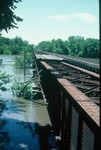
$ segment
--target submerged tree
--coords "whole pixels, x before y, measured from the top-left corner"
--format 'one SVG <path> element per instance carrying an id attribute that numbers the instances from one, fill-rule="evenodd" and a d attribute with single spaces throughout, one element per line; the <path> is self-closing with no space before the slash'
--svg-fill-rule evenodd
<path id="1" fill-rule="evenodd" d="M 10 81 L 11 83 L 11 79 L 12 75 L 7 74 L 6 72 L 1 72 L 0 70 L 0 91 L 6 91 L 7 89 L 5 86 L 5 84 L 9 83 Z M 2 64 L 3 60 L 1 58 L 0 60 L 0 67 L 2 67 Z"/>
<path id="2" fill-rule="evenodd" d="M 1 72 L 0 70 L 0 91 L 6 91 L 7 89 L 5 86 L 5 84 L 9 83 L 11 81 L 10 77 L 11 79 L 11 75 L 6 74 L 6 72 Z M 0 99 L 0 114 L 1 112 L 4 108 L 5 106 L 5 102 L 4 101 Z"/>
<path id="3" fill-rule="evenodd" d="M 16 8 L 15 3 L 18 3 L 22 1 L 20 0 L 0 0 L 0 31 L 5 30 L 6 32 L 12 28 L 19 28 L 17 26 L 17 22 L 24 20 L 19 17 L 15 15 L 14 11 L 17 7 Z"/>
<path id="4" fill-rule="evenodd" d="M 8 89 L 5 87 L 5 84 L 9 83 L 10 81 L 11 83 L 11 75 L 5 73 L 7 72 L 1 72 L 0 70 L 0 90 L 5 91 Z"/>
<path id="5" fill-rule="evenodd" d="M 26 98 L 31 99 L 32 94 L 31 90 L 32 92 L 31 88 L 31 84 L 28 84 L 31 82 L 25 83 L 20 83 L 20 79 L 18 82 L 15 78 L 12 86 L 11 89 L 14 96 L 16 96 Z"/>

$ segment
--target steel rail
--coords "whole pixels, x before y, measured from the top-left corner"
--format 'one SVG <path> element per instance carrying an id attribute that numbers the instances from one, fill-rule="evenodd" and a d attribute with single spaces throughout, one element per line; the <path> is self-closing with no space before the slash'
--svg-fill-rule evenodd
<path id="1" fill-rule="evenodd" d="M 86 71 L 84 72 L 83 72 L 77 68 L 76 69 L 71 67 L 71 65 L 69 66 L 65 65 L 60 62 L 52 61 L 46 61 L 47 63 L 58 71 L 62 76 L 62 78 L 69 80 L 69 81 L 75 85 L 75 88 L 76 86 L 79 90 L 90 98 L 90 97 L 94 96 L 95 100 L 95 102 L 98 106 L 99 104 L 98 98 L 97 100 L 96 97 L 99 97 L 100 93 L 99 88 L 99 78 L 95 78 L 97 77 L 95 76 L 94 77 L 92 72 L 90 72 L 90 76 L 88 70 L 83 69 Z M 72 66 L 76 67 L 73 65 L 72 65 Z M 81 67 L 80 69 L 82 69 Z M 86 72 L 87 70 L 87 74 Z M 98 100 L 98 104 L 97 102 Z M 94 102 L 94 99 L 93 100 Z M 95 73 L 94 74 L 95 75 Z"/>
<path id="2" fill-rule="evenodd" d="M 100 79 L 100 75 L 91 71 L 89 71 L 85 69 L 72 65 L 68 63 L 62 62 L 61 63 L 63 64 L 70 67 L 80 71 L 87 74 L 92 77 L 97 78 L 95 79 Z"/>

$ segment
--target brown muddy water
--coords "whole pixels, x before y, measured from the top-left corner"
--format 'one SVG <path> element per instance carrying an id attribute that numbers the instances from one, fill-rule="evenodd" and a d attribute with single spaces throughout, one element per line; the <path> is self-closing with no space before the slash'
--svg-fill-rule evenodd
<path id="1" fill-rule="evenodd" d="M 6 86 L 9 90 L 5 92 L 0 92 L 0 99 L 4 101 L 5 101 L 6 105 L 5 109 L 3 111 L 0 115 L 0 150 L 59 150 L 54 134 L 47 110 L 47 106 L 45 104 L 43 99 L 39 99 L 35 100 L 35 99 L 30 100 L 28 99 L 20 98 L 13 96 L 10 87 L 12 86 L 13 82 L 12 80 L 12 82 L 6 85 Z M 23 82 L 24 78 L 24 74 L 23 70 L 15 69 L 13 65 L 14 65 L 14 57 L 16 56 L 1 55 L 0 56 L 3 60 L 3 65 L 0 69 L 2 71 L 6 71 L 7 73 L 12 75 L 12 79 L 13 81 L 15 77 L 18 81 Z M 27 68 L 26 73 L 26 80 L 30 79 L 32 76 L 32 70 Z M 36 85 L 32 82 L 32 86 Z"/>

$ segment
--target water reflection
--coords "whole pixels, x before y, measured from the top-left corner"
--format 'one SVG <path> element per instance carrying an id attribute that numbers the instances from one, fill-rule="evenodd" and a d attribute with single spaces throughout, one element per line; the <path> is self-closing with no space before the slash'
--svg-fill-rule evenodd
<path id="1" fill-rule="evenodd" d="M 52 150 L 52 149 L 56 150 L 57 144 L 56 140 L 55 139 L 52 128 L 53 127 L 48 124 L 44 126 L 39 125 L 41 124 L 35 123 L 35 130 L 38 135 L 39 135 L 40 146 L 40 150 Z"/>
<path id="2" fill-rule="evenodd" d="M 7 101 L 6 106 L 7 108 L 3 113 L 1 117 L 1 124 L 0 133 L 1 141 L 3 144 L 3 149 L 8 150 L 21 150 L 25 149 L 30 150 L 51 150 L 52 148 L 56 148 L 53 150 L 56 150 L 57 147 L 52 128 L 47 112 L 45 108 L 45 105 L 42 104 L 42 100 L 39 101 L 41 102 L 37 104 L 38 107 L 35 106 L 33 101 L 30 101 L 23 99 L 18 98 L 16 99 L 17 98 Z"/>

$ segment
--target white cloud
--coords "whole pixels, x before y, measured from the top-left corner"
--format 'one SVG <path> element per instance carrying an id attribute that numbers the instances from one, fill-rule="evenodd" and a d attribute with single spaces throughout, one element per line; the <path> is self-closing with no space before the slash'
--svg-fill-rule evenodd
<path id="1" fill-rule="evenodd" d="M 87 13 L 79 13 L 81 14 L 77 13 L 79 14 L 75 14 L 74 13 L 73 18 L 79 19 L 85 21 L 89 23 L 94 23 L 98 20 L 97 19 L 94 15 Z"/>
<path id="2" fill-rule="evenodd" d="M 48 18 L 49 18 L 57 20 L 63 20 L 76 19 L 88 22 L 89 23 L 94 23 L 98 20 L 97 19 L 94 15 L 87 13 L 79 13 L 75 14 L 67 15 L 62 15 L 48 16 Z"/>
<path id="3" fill-rule="evenodd" d="M 48 18 L 54 19 L 57 20 L 67 20 L 69 16 L 70 15 L 57 15 L 53 16 L 49 16 Z"/>

